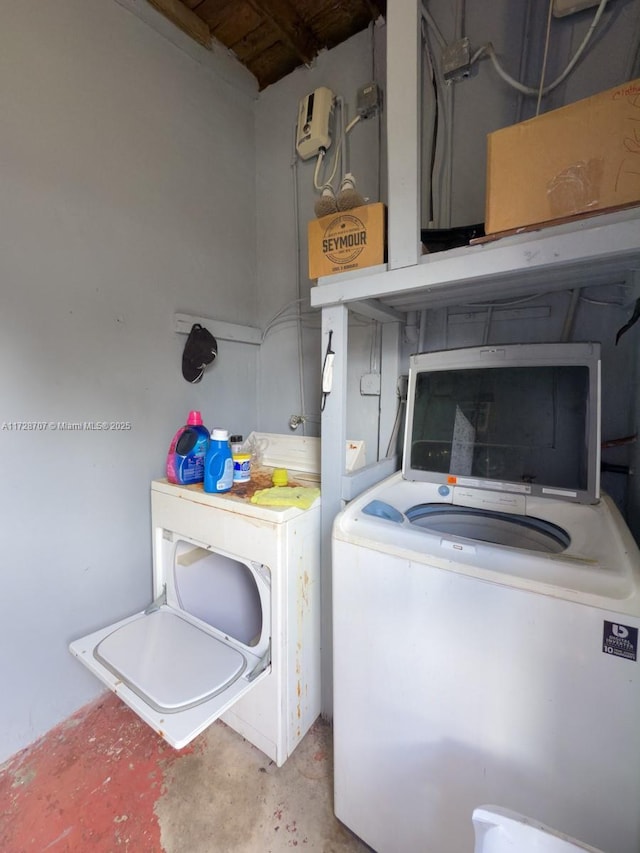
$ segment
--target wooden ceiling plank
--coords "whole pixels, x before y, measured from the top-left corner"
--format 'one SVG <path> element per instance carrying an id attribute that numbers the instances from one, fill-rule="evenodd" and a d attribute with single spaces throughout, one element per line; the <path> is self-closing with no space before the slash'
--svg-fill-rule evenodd
<path id="1" fill-rule="evenodd" d="M 233 51 L 240 60 L 248 65 L 269 51 L 276 45 L 281 45 L 283 50 L 291 57 L 292 56 L 299 62 L 297 58 L 286 45 L 282 45 L 279 33 L 272 28 L 268 30 L 265 26 L 247 34 L 242 40 L 234 44 Z"/>
<path id="2" fill-rule="evenodd" d="M 217 28 L 231 20 L 238 14 L 242 16 L 247 5 L 237 0 L 203 0 L 195 10 L 197 15 L 208 24 L 212 32 Z"/>
<path id="3" fill-rule="evenodd" d="M 378 17 L 386 15 L 386 3 L 382 0 L 364 0 L 364 4 L 367 8 L 371 16 L 371 20 L 375 21 Z"/>
<path id="4" fill-rule="evenodd" d="M 329 50 L 357 33 L 367 28 L 372 20 L 380 16 L 376 13 L 372 13 L 372 6 L 375 2 L 379 7 L 385 0 L 325 0 L 321 3 L 312 4 L 309 0 L 299 0 L 299 9 L 301 14 L 305 16 L 320 41 Z"/>
<path id="5" fill-rule="evenodd" d="M 260 91 L 272 84 L 277 82 L 299 66 L 299 61 L 286 45 L 280 41 L 260 54 L 246 65 L 258 79 Z"/>
<path id="6" fill-rule="evenodd" d="M 208 21 L 213 36 L 229 48 L 235 51 L 236 45 L 251 33 L 257 30 L 272 30 L 272 27 L 265 26 L 264 19 L 260 16 L 245 2 L 239 5 L 238 13 L 225 19 L 220 19 L 215 27 Z"/>
<path id="7" fill-rule="evenodd" d="M 318 41 L 313 31 L 297 13 L 293 5 L 287 0 L 248 0 L 249 4 L 272 23 L 280 32 L 283 40 L 304 64 L 309 64 L 315 57 L 322 46 Z"/>
<path id="8" fill-rule="evenodd" d="M 211 49 L 211 34 L 208 25 L 185 5 L 179 0 L 147 0 L 150 4 L 184 32 L 206 48 Z"/>

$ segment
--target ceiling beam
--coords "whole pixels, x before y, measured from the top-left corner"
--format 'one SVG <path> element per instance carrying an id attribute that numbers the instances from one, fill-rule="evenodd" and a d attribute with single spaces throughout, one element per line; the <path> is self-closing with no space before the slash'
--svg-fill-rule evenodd
<path id="1" fill-rule="evenodd" d="M 206 48 L 211 49 L 211 33 L 208 25 L 185 5 L 181 0 L 148 0 L 149 4 L 155 8 L 175 25 L 195 40 Z"/>
<path id="2" fill-rule="evenodd" d="M 371 16 L 371 19 L 375 21 L 379 17 L 385 15 L 386 11 L 385 6 L 386 4 L 380 0 L 364 0 L 364 4 L 368 9 Z"/>
<path id="3" fill-rule="evenodd" d="M 292 3 L 287 0 L 247 0 L 248 4 L 259 14 L 269 19 L 281 35 L 282 39 L 304 64 L 309 64 L 319 52 L 321 46 L 313 32 L 297 13 Z"/>

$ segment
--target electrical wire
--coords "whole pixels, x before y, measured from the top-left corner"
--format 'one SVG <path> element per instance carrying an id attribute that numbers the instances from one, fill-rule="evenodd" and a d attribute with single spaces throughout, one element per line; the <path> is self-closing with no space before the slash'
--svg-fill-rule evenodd
<path id="1" fill-rule="evenodd" d="M 301 297 L 291 300 L 287 303 L 278 311 L 271 317 L 267 324 L 267 327 L 275 320 L 281 316 L 284 312 L 295 306 L 301 302 L 308 301 L 308 297 Z"/>
<path id="2" fill-rule="evenodd" d="M 423 4 L 422 11 L 427 27 L 423 45 L 434 71 L 434 89 L 436 96 L 436 125 L 434 145 L 432 177 L 432 190 L 435 223 L 444 228 L 451 225 L 451 194 L 452 178 L 451 159 L 453 108 L 452 98 L 453 92 L 452 87 L 448 86 L 442 75 L 439 65 L 433 61 L 432 52 L 428 37 L 429 32 L 433 33 L 441 49 L 446 48 L 446 43 L 432 16 Z M 436 176 L 437 202 L 435 193 L 433 193 L 434 175 Z"/>
<path id="3" fill-rule="evenodd" d="M 324 186 L 333 189 L 331 185 L 337 172 L 339 162 L 342 162 L 344 155 L 344 139 L 345 135 L 344 128 L 345 111 L 344 100 L 341 96 L 337 96 L 336 101 L 340 109 L 340 132 L 338 140 L 336 144 L 332 171 Z"/>
<path id="4" fill-rule="evenodd" d="M 382 195 L 382 172 L 381 163 L 382 141 L 383 128 L 382 117 L 382 108 L 377 111 L 377 154 L 376 158 L 377 168 L 377 193 L 376 197 L 380 200 Z M 371 46 L 372 68 L 372 80 L 377 83 L 378 76 L 377 71 L 376 31 L 375 21 L 371 21 Z"/>
<path id="5" fill-rule="evenodd" d="M 319 192 L 325 190 L 329 190 L 334 196 L 335 194 L 332 184 L 338 170 L 338 163 L 342 165 L 342 171 L 346 171 L 346 160 L 347 156 L 346 147 L 346 138 L 356 124 L 363 118 L 359 114 L 344 127 L 344 120 L 346 110 L 343 97 L 337 97 L 336 101 L 340 107 L 340 134 L 336 144 L 331 174 L 320 185 L 319 180 L 320 166 L 326 155 L 326 150 L 321 148 L 319 152 L 314 173 L 314 189 Z"/>
<path id="6" fill-rule="evenodd" d="M 473 302 L 475 303 L 465 303 L 460 306 L 472 308 L 474 307 L 485 308 L 496 308 L 517 306 L 518 305 L 533 301 L 547 295 L 546 293 L 540 293 L 530 296 L 521 298 L 516 300 L 500 301 L 485 303 Z"/>
<path id="7" fill-rule="evenodd" d="M 625 303 L 616 301 L 597 300 L 590 297 L 580 296 L 580 301 L 599 306 L 622 308 L 625 307 Z"/>
<path id="8" fill-rule="evenodd" d="M 536 109 L 536 115 L 538 115 L 540 111 L 541 102 L 543 94 L 545 76 L 548 56 L 548 52 L 550 40 L 551 23 L 554 0 L 549 0 L 546 31 L 543 58 L 537 102 Z"/>
<path id="9" fill-rule="evenodd" d="M 423 16 L 421 23 L 421 34 L 423 53 L 422 76 L 421 113 L 421 137 L 423 141 L 421 148 L 422 161 L 420 165 L 422 174 L 429 176 L 428 192 L 422 191 L 421 212 L 422 221 L 429 223 L 433 222 L 435 218 L 435 209 L 433 185 L 437 134 L 438 98 L 435 80 L 435 70 L 428 41 L 426 20 Z M 427 97 L 428 90 L 432 93 L 433 103 L 428 102 Z"/>
<path id="10" fill-rule="evenodd" d="M 459 40 L 463 38 L 465 30 L 466 8 L 466 0 L 457 0 L 456 5 L 454 31 L 456 40 Z"/>
<path id="11" fill-rule="evenodd" d="M 298 322 L 298 315 L 292 315 L 290 316 L 281 318 L 270 325 L 262 334 L 262 343 L 269 334 L 277 328 L 284 326 L 293 324 Z M 302 314 L 302 325 L 307 329 L 312 329 L 316 330 L 320 328 L 320 323 L 311 322 L 311 317 L 307 314 Z"/>
<path id="12" fill-rule="evenodd" d="M 318 184 L 320 167 L 323 161 L 326 154 L 326 149 L 320 148 L 319 152 L 317 157 L 316 164 L 314 171 L 314 187 L 317 191 L 321 191 L 324 188 Z"/>
<path id="13" fill-rule="evenodd" d="M 276 320 L 274 320 L 265 327 L 262 333 L 262 341 L 265 341 L 269 333 L 281 326 L 287 325 L 289 323 L 298 323 L 298 313 L 285 317 L 281 317 Z M 308 328 L 318 328 L 310 323 L 309 320 L 317 316 L 308 312 L 304 312 L 300 314 L 300 318 L 305 321 L 305 326 Z"/>
<path id="14" fill-rule="evenodd" d="M 402 415 L 406 405 L 406 398 L 404 398 L 398 388 L 398 404 L 389 440 L 385 454 L 385 458 L 389 458 L 396 455 L 395 451 L 397 446 L 403 419 Z"/>
<path id="15" fill-rule="evenodd" d="M 527 0 L 526 10 L 524 15 L 520 42 L 522 46 L 519 65 L 519 75 L 520 79 L 524 79 L 529 63 L 531 41 L 527 36 L 531 26 L 534 0 Z M 525 100 L 523 93 L 518 93 L 516 101 L 516 106 L 515 123 L 520 123 L 522 119 Z"/>
<path id="16" fill-rule="evenodd" d="M 482 345 L 487 345 L 489 340 L 491 323 L 493 315 L 493 311 L 495 310 L 493 306 L 489 306 L 487 309 L 486 319 L 484 328 Z"/>
<path id="17" fill-rule="evenodd" d="M 422 309 L 420 313 L 420 318 L 418 340 L 418 352 L 424 351 L 425 344 L 426 340 L 427 320 L 427 309 Z"/>
<path id="18" fill-rule="evenodd" d="M 319 184 L 319 176 L 320 166 L 326 155 L 326 148 L 320 148 L 314 172 L 314 189 L 321 192 L 322 190 L 329 189 L 333 195 L 333 190 L 331 183 L 335 176 L 339 159 L 342 159 L 343 154 L 342 149 L 343 132 L 341 132 L 339 139 L 335 146 L 332 172 L 329 178 L 321 184 Z M 340 127 L 342 131 L 344 123 L 344 100 L 340 97 L 336 97 L 335 102 L 340 107 Z"/>
<path id="19" fill-rule="evenodd" d="M 369 371 L 372 373 L 378 373 L 378 353 L 381 346 L 381 340 L 379 343 L 380 331 L 380 323 L 374 319 L 371 323 L 371 340 L 369 358 Z"/>
<path id="20" fill-rule="evenodd" d="M 607 4 L 608 0 L 601 0 L 590 26 L 584 38 L 566 67 L 556 79 L 542 89 L 542 95 L 546 95 L 562 83 L 571 72 L 579 60 L 591 39 L 592 35 L 600 20 Z M 474 53 L 470 61 L 471 66 L 485 54 L 489 57 L 496 71 L 502 79 L 515 89 L 525 95 L 539 95 L 539 89 L 526 86 L 513 78 L 501 66 L 492 43 L 488 42 Z"/>
<path id="21" fill-rule="evenodd" d="M 580 288 L 574 288 L 569 293 L 569 302 L 568 304 L 560 340 L 562 342 L 567 342 L 571 340 L 580 294 Z"/>
<path id="22" fill-rule="evenodd" d="M 299 211 L 298 162 L 297 149 L 294 143 L 293 150 L 293 158 L 291 163 L 293 178 L 294 212 L 295 226 L 296 262 L 296 282 L 297 330 L 298 366 L 299 385 L 300 411 L 304 417 L 305 409 L 304 378 L 304 352 L 302 336 L 302 319 L 300 305 L 302 301 L 301 292 L 300 259 L 300 240 Z M 302 430 L 304 435 L 304 421 L 302 421 Z"/>
<path id="23" fill-rule="evenodd" d="M 468 308 L 484 308 L 488 309 L 505 308 L 516 306 L 539 299 L 549 294 L 549 292 L 535 294 L 531 296 L 515 300 L 504 301 L 500 301 L 485 303 L 476 302 L 472 303 L 464 303 L 459 307 Z M 626 302 L 613 300 L 609 301 L 603 300 L 598 300 L 591 297 L 580 295 L 580 301 L 587 302 L 595 305 L 615 307 L 625 307 Z"/>
<path id="24" fill-rule="evenodd" d="M 432 16 L 423 2 L 421 5 L 421 14 L 427 23 L 429 28 L 435 36 L 442 51 L 448 46 L 445 39 Z"/>

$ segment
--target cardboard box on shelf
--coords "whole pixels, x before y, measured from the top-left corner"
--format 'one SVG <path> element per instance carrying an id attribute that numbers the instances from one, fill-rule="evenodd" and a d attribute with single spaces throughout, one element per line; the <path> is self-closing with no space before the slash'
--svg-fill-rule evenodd
<path id="1" fill-rule="evenodd" d="M 310 221 L 308 227 L 309 278 L 311 279 L 384 263 L 385 254 L 386 211 L 383 203 L 375 203 L 336 213 Z"/>
<path id="2" fill-rule="evenodd" d="M 488 134 L 487 152 L 487 184 L 485 230 L 489 234 L 640 201 L 640 79 L 638 79 L 523 122 Z"/>

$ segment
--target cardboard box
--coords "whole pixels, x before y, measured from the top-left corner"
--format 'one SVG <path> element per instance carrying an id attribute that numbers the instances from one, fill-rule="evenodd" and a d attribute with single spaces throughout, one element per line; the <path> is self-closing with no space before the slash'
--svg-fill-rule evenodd
<path id="1" fill-rule="evenodd" d="M 487 182 L 485 229 L 488 234 L 640 201 L 640 78 L 599 94 L 488 135 Z"/>
<path id="2" fill-rule="evenodd" d="M 381 203 L 375 203 L 332 214 L 310 221 L 308 226 L 309 277 L 311 279 L 384 263 L 385 247 L 385 206 Z"/>

